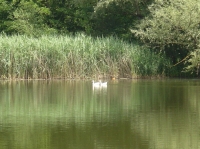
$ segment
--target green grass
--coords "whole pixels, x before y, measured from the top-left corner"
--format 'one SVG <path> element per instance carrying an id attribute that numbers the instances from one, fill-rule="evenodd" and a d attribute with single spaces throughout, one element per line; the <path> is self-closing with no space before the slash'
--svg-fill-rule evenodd
<path id="1" fill-rule="evenodd" d="M 151 50 L 142 48 L 141 46 L 127 43 L 113 37 L 103 38 L 92 38 L 91 36 L 87 36 L 83 34 L 78 34 L 74 36 L 42 36 L 37 38 L 19 35 L 8 36 L 4 35 L 0 35 L 0 79 L 41 79 L 64 78 L 92 78 L 100 76 L 101 77 L 128 77 L 128 78 L 144 76 L 158 76 L 165 75 L 169 61 L 164 56 L 153 53 Z"/>

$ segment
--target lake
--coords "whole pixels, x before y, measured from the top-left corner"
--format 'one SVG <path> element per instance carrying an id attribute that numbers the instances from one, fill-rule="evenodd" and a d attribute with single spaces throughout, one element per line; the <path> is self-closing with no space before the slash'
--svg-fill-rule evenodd
<path id="1" fill-rule="evenodd" d="M 92 80 L 57 80 L 49 81 L 45 80 L 33 81 L 0 81 L 0 148 L 3 149 L 196 149 L 200 148 L 200 80 L 194 79 L 189 80 L 187 79 L 167 79 L 165 80 L 119 80 L 109 81 L 107 87 L 97 88 L 92 88 Z"/>

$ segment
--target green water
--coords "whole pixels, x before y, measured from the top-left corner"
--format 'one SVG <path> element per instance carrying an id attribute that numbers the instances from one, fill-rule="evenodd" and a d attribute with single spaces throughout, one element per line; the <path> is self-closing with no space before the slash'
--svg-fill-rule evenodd
<path id="1" fill-rule="evenodd" d="M 56 81 L 0 81 L 0 149 L 196 149 L 200 148 L 200 80 L 125 80 L 109 81 L 107 87 L 101 88 L 92 88 L 92 81 L 67 81 L 60 80 Z"/>

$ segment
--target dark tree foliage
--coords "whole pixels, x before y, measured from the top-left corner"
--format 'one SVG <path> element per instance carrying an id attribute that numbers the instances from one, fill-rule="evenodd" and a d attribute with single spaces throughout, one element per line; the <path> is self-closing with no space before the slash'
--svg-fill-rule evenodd
<path id="1" fill-rule="evenodd" d="M 0 1 L 0 32 L 2 32 L 6 30 L 8 25 L 8 23 L 9 17 L 8 19 L 9 13 L 12 9 L 12 8 L 9 4 L 10 2 L 9 1 L 1 0 Z"/>
<path id="2" fill-rule="evenodd" d="M 85 32 L 90 33 L 91 28 L 90 23 L 91 14 L 93 13 L 93 6 L 96 5 L 88 0 L 83 3 L 80 2 L 82 1 L 66 0 L 61 0 L 63 1 L 57 0 L 48 0 L 50 1 L 44 0 L 35 0 L 36 3 L 42 7 L 46 7 L 50 10 L 51 14 L 45 19 L 47 24 L 50 25 L 48 26 L 55 29 L 60 33 L 68 33 Z"/>
<path id="3" fill-rule="evenodd" d="M 147 7 L 150 1 L 144 0 L 101 0 L 103 1 L 95 0 L 14 0 L 0 0 L 0 10 L 1 14 L 0 29 L 1 32 L 11 33 L 29 34 L 41 32 L 41 35 L 44 30 L 44 34 L 49 33 L 72 33 L 83 32 L 90 35 L 97 36 L 107 36 L 114 35 L 124 39 L 130 39 L 134 36 L 130 32 L 129 28 L 138 22 L 136 21 L 143 18 L 147 13 Z M 37 29 L 37 32 L 33 31 Z"/>
<path id="4" fill-rule="evenodd" d="M 130 27 L 137 23 L 139 19 L 140 20 L 146 16 L 148 12 L 147 9 L 148 4 L 152 1 L 148 1 L 148 3 L 144 0 L 139 1 L 135 0 L 120 0 L 108 1 L 104 0 L 106 1 L 99 2 L 95 8 L 95 10 L 92 17 L 94 34 L 99 35 L 105 35 L 103 36 L 110 35 L 114 35 L 123 39 L 131 39 L 134 37 L 130 32 Z"/>

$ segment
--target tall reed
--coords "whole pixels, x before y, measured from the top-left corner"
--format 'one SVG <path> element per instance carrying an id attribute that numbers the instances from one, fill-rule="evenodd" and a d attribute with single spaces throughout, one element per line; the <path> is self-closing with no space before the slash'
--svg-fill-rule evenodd
<path id="1" fill-rule="evenodd" d="M 127 43 L 113 37 L 101 38 L 92 38 L 91 36 L 87 36 L 83 34 L 78 34 L 74 36 L 42 36 L 37 38 L 18 35 L 8 36 L 4 35 L 0 35 L 0 78 L 8 79 L 9 78 L 37 79 L 58 78 L 84 78 L 101 76 L 102 77 L 108 77 L 112 76 L 117 77 L 127 77 L 131 78 L 137 76 L 151 76 L 164 75 L 167 69 L 169 62 L 164 56 L 158 55 L 147 49 L 145 49 L 137 45 Z"/>

